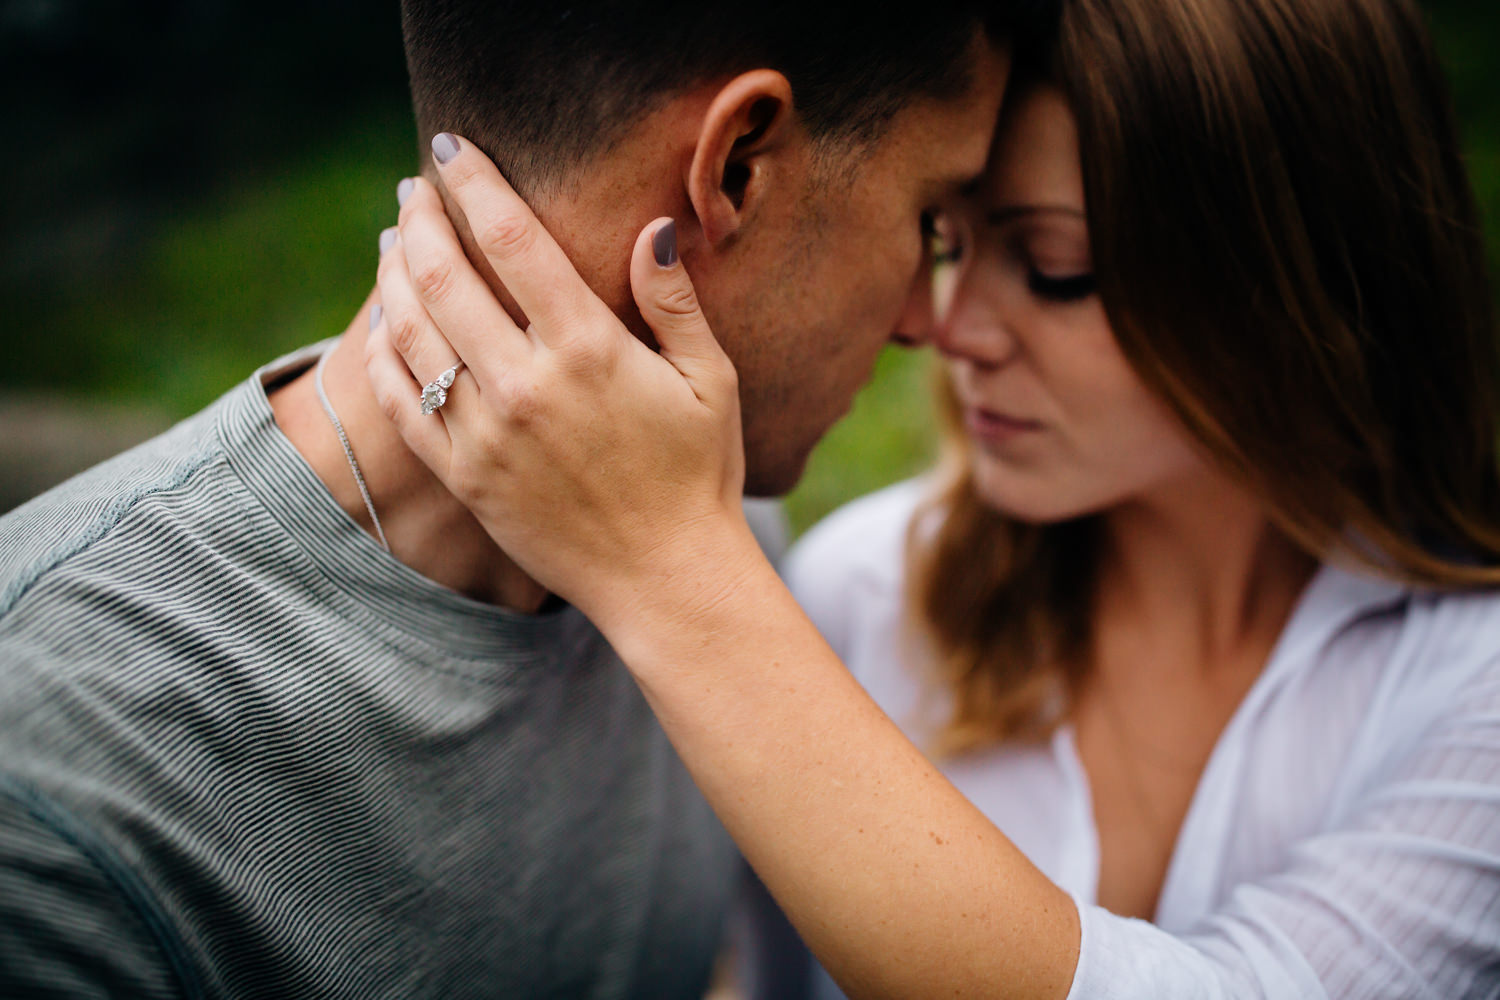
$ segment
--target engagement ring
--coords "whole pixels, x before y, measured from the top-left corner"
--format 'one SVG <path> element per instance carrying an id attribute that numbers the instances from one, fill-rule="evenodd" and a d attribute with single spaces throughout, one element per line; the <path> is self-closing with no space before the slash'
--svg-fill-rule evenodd
<path id="1" fill-rule="evenodd" d="M 453 366 L 443 372 L 436 378 L 424 386 L 420 398 L 420 407 L 422 415 L 430 415 L 446 403 L 448 396 L 447 390 L 451 387 L 457 374 L 465 365 L 461 359 Z"/>

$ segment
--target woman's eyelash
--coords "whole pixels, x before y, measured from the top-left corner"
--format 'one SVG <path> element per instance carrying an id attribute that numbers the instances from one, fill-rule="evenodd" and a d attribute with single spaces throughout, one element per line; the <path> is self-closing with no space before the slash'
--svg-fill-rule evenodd
<path id="1" fill-rule="evenodd" d="M 1039 297 L 1059 302 L 1075 302 L 1092 296 L 1097 290 L 1097 280 L 1092 273 L 1063 277 L 1052 277 L 1036 271 L 1030 271 L 1028 278 L 1028 285 L 1032 293 Z"/>

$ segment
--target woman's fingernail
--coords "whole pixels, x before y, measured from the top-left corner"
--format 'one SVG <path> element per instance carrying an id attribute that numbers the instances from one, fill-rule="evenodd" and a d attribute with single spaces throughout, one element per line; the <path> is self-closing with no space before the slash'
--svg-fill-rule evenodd
<path id="1" fill-rule="evenodd" d="M 652 244 L 654 256 L 657 264 L 661 267 L 670 267 L 678 261 L 675 219 L 660 227 L 652 237 Z"/>
<path id="2" fill-rule="evenodd" d="M 382 255 L 388 251 L 394 244 L 398 231 L 396 227 L 391 227 L 382 231 L 379 238 L 379 250 Z"/>
<path id="3" fill-rule="evenodd" d="M 449 133 L 443 132 L 434 136 L 431 143 L 433 154 L 439 165 L 445 165 L 453 159 L 460 151 L 460 146 L 455 136 Z"/>
<path id="4" fill-rule="evenodd" d="M 404 206 L 404 203 L 414 190 L 414 183 L 413 179 L 408 177 L 401 180 L 398 185 L 397 192 L 398 206 Z"/>
<path id="5" fill-rule="evenodd" d="M 370 313 L 369 324 L 372 331 L 379 325 L 382 317 L 382 309 L 381 305 L 377 304 L 372 307 Z"/>

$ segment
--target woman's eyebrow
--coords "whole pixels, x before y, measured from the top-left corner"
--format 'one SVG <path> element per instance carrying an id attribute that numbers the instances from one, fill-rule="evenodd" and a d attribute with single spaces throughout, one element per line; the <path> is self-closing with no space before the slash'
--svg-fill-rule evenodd
<path id="1" fill-rule="evenodd" d="M 1003 224 L 1017 219 L 1040 214 L 1063 214 L 1086 220 L 1086 213 L 1076 206 L 1054 203 L 1035 204 L 1004 205 L 989 209 L 985 213 L 986 221 L 993 225 Z"/>
<path id="2" fill-rule="evenodd" d="M 982 167 L 975 171 L 966 169 L 941 178 L 930 183 L 927 188 L 925 197 L 929 200 L 946 200 L 956 197 L 960 200 L 970 199 L 978 193 L 987 175 L 987 168 Z"/>

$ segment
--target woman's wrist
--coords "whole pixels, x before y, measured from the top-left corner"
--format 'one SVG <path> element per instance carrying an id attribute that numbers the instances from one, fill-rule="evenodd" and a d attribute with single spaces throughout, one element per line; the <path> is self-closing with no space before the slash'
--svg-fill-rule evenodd
<path id="1" fill-rule="evenodd" d="M 699 661 L 698 654 L 740 629 L 759 603 L 756 596 L 782 584 L 739 509 L 730 512 L 687 522 L 630 571 L 610 575 L 578 605 L 594 621 L 635 675 Z"/>

